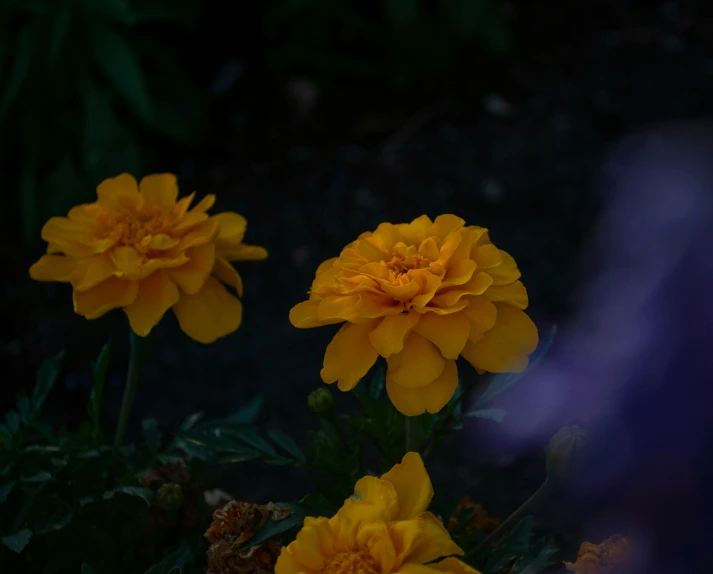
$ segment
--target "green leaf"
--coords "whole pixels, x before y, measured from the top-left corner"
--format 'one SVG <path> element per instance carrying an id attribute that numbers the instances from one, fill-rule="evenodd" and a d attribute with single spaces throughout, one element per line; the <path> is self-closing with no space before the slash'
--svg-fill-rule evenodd
<path id="1" fill-rule="evenodd" d="M 302 463 L 306 463 L 306 459 L 303 453 L 293 439 L 288 435 L 276 429 L 268 429 L 267 432 L 268 436 L 279 446 L 291 455 L 298 461 Z"/>
<path id="2" fill-rule="evenodd" d="M 464 418 L 476 418 L 492 420 L 496 422 L 502 422 L 506 414 L 505 410 L 501 408 L 485 408 L 483 409 L 475 409 L 468 412 L 464 415 L 463 414 Z"/>
<path id="3" fill-rule="evenodd" d="M 153 120 L 153 111 L 144 76 L 136 56 L 124 37 L 107 26 L 96 25 L 89 30 L 89 37 L 94 55 L 98 66 L 128 103 L 133 106 L 144 122 L 151 124 Z"/>
<path id="4" fill-rule="evenodd" d="M 191 429 L 203 416 L 203 412 L 201 411 L 188 416 L 182 423 L 179 428 L 179 431 L 187 431 Z"/>
<path id="5" fill-rule="evenodd" d="M 551 558 L 559 549 L 551 540 L 544 540 L 537 544 L 533 544 L 526 554 L 517 560 L 509 574 L 535 574 L 542 571 L 551 564 Z"/>
<path id="6" fill-rule="evenodd" d="M 64 3 L 59 6 L 57 13 L 52 17 L 52 25 L 49 40 L 49 50 L 48 67 L 54 66 L 57 61 L 60 52 L 67 38 L 71 20 L 72 11 L 70 3 Z"/>
<path id="7" fill-rule="evenodd" d="M 250 427 L 246 427 L 235 431 L 230 430 L 232 434 L 252 447 L 258 450 L 268 457 L 278 459 L 281 457 L 276 450 L 266 441 L 260 436 L 256 429 Z"/>
<path id="8" fill-rule="evenodd" d="M 35 385 L 31 400 L 35 417 L 39 413 L 49 393 L 54 386 L 56 382 L 59 371 L 61 361 L 65 352 L 61 352 L 54 357 L 43 362 L 37 374 Z"/>
<path id="9" fill-rule="evenodd" d="M 241 453 L 246 449 L 233 438 L 225 427 L 209 427 L 205 428 L 195 429 L 186 433 L 179 433 L 178 437 L 182 440 L 214 451 L 225 452 L 236 452 Z"/>
<path id="10" fill-rule="evenodd" d="M 188 562 L 192 559 L 193 555 L 191 548 L 187 545 L 183 545 L 176 550 L 167 555 L 159 562 L 155 564 L 145 571 L 145 574 L 178 574 L 182 573 L 184 568 Z"/>
<path id="11" fill-rule="evenodd" d="M 3 82 L 1 91 L 3 96 L 0 100 L 0 119 L 4 118 L 13 102 L 16 98 L 29 73 L 39 31 L 37 22 L 33 20 L 23 26 L 19 32 L 17 46 L 12 49 L 13 63 L 7 82 Z"/>
<path id="12" fill-rule="evenodd" d="M 142 487 L 128 486 L 124 486 L 105 492 L 102 499 L 106 500 L 110 499 L 119 494 L 126 494 L 132 496 L 141 498 L 146 504 L 150 506 L 153 500 L 154 495 L 152 491 Z"/>
<path id="13" fill-rule="evenodd" d="M 557 331 L 556 325 L 553 325 L 549 330 L 534 353 L 531 355 L 529 365 L 527 369 L 521 373 L 506 373 L 498 374 L 492 378 L 485 391 L 478 399 L 473 410 L 479 409 L 495 397 L 511 387 L 527 374 L 531 372 L 539 363 L 547 353 L 553 344 Z"/>
<path id="14" fill-rule="evenodd" d="M 17 397 L 17 410 L 20 418 L 21 424 L 26 425 L 31 418 L 31 414 L 30 401 L 28 395 L 22 394 Z"/>
<path id="15" fill-rule="evenodd" d="M 232 415 L 228 419 L 234 422 L 252 423 L 260 413 L 264 405 L 264 395 L 258 395 L 252 399 Z"/>
<path id="16" fill-rule="evenodd" d="M 161 434 L 159 430 L 157 421 L 152 418 L 148 418 L 142 421 L 142 429 L 145 443 L 153 453 L 157 452 L 159 448 L 161 440 Z"/>
<path id="17" fill-rule="evenodd" d="M 0 485 L 0 504 L 4 503 L 16 484 L 16 480 Z"/>
<path id="18" fill-rule="evenodd" d="M 89 405 L 89 413 L 92 425 L 92 431 L 95 437 L 99 437 L 100 427 L 100 416 L 103 399 L 103 391 L 105 386 L 112 349 L 112 343 L 110 339 L 102 348 L 93 366 L 93 383 Z"/>
<path id="19" fill-rule="evenodd" d="M 383 394 L 385 385 L 385 371 L 383 367 L 379 367 L 377 371 L 373 377 L 369 386 L 369 395 L 376 400 L 380 399 Z"/>
<path id="20" fill-rule="evenodd" d="M 29 483 L 40 483 L 49 481 L 53 480 L 52 475 L 48 472 L 42 471 L 30 476 L 22 478 L 22 482 Z"/>
<path id="21" fill-rule="evenodd" d="M 261 543 L 279 534 L 281 534 L 304 522 L 305 517 L 310 515 L 301 506 L 291 503 L 276 503 L 277 508 L 290 508 L 290 514 L 286 517 L 280 520 L 275 521 L 271 515 L 265 525 L 257 532 L 255 536 L 243 544 L 242 549 L 246 549 Z"/>
<path id="22" fill-rule="evenodd" d="M 2 537 L 2 541 L 5 545 L 16 553 L 20 554 L 29 542 L 32 536 L 32 532 L 26 528 L 13 535 Z"/>

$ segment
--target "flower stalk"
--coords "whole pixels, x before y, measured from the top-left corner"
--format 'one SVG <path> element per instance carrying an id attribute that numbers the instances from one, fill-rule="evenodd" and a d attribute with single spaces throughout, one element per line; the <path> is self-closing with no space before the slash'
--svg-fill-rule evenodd
<path id="1" fill-rule="evenodd" d="M 140 344 L 139 337 L 135 334 L 133 330 L 130 330 L 130 351 L 127 377 L 116 431 L 114 444 L 117 449 L 121 445 L 130 413 L 139 379 L 139 350 Z"/>
<path id="2" fill-rule="evenodd" d="M 405 437 L 405 453 L 412 452 L 417 452 L 419 446 L 417 436 L 418 427 L 417 429 L 418 417 L 414 416 L 405 416 L 405 423 L 404 431 Z"/>
<path id="3" fill-rule="evenodd" d="M 479 544 L 472 552 L 473 554 L 477 553 L 485 548 L 501 539 L 507 532 L 525 516 L 536 511 L 540 506 L 549 496 L 553 489 L 553 484 L 548 477 L 534 494 L 517 509 Z"/>

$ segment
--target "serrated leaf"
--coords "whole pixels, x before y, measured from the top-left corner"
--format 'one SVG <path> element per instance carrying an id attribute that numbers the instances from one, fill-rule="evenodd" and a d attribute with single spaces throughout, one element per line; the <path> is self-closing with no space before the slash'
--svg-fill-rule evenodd
<path id="1" fill-rule="evenodd" d="M 142 421 L 142 429 L 144 440 L 146 444 L 152 452 L 156 453 L 159 448 L 161 440 L 161 434 L 159 430 L 157 421 L 152 418 L 147 418 Z"/>
<path id="2" fill-rule="evenodd" d="M 192 559 L 193 555 L 191 548 L 187 545 L 183 545 L 176 550 L 167 555 L 159 562 L 155 564 L 145 571 L 145 574 L 178 574 L 182 573 L 184 568 L 188 562 Z"/>
<path id="3" fill-rule="evenodd" d="M 251 423 L 255 420 L 260 413 L 264 405 L 264 395 L 258 395 L 252 399 L 233 414 L 228 417 L 228 419 L 234 422 Z"/>
<path id="4" fill-rule="evenodd" d="M 146 504 L 150 506 L 153 500 L 154 494 L 152 491 L 146 488 L 133 486 L 124 486 L 105 492 L 102 499 L 106 500 L 110 499 L 119 494 L 126 494 L 132 496 L 141 498 Z"/>
<path id="5" fill-rule="evenodd" d="M 250 446 L 258 450 L 268 457 L 277 459 L 281 458 L 277 451 L 264 439 L 260 436 L 256 429 L 250 427 L 246 427 L 236 431 L 231 431 L 232 434 Z"/>
<path id="6" fill-rule="evenodd" d="M 100 430 L 100 416 L 103 399 L 103 393 L 106 381 L 112 349 L 112 343 L 110 339 L 102 348 L 93 366 L 93 382 L 89 405 L 89 412 L 91 420 L 93 433 L 97 436 Z"/>
<path id="7" fill-rule="evenodd" d="M 33 411 L 36 416 L 39 413 L 46 399 L 56 382 L 64 352 L 62 351 L 54 357 L 44 361 L 41 365 L 38 371 L 31 399 Z"/>
<path id="8" fill-rule="evenodd" d="M 260 458 L 260 453 L 256 451 L 247 450 L 240 452 L 235 452 L 221 458 L 219 461 L 222 464 L 232 464 L 245 462 L 250 460 L 254 460 Z"/>
<path id="9" fill-rule="evenodd" d="M 0 98 L 0 119 L 4 118 L 26 80 L 30 70 L 31 65 L 39 30 L 36 21 L 33 20 L 22 27 L 19 32 L 17 44 L 12 51 L 13 63 L 9 77 L 2 85 L 2 98 Z"/>
<path id="10" fill-rule="evenodd" d="M 293 439 L 288 435 L 276 429 L 268 429 L 267 432 L 268 436 L 279 446 L 291 455 L 297 460 L 305 464 L 306 459 L 303 453 Z"/>
<path id="11" fill-rule="evenodd" d="M 0 485 L 0 504 L 4 503 L 16 484 L 16 480 Z"/>
<path id="12" fill-rule="evenodd" d="M 501 423 L 507 413 L 504 409 L 500 408 L 486 408 L 482 409 L 475 409 L 468 412 L 463 415 L 463 418 L 477 418 L 491 420 Z"/>
<path id="13" fill-rule="evenodd" d="M 2 537 L 3 544 L 18 554 L 22 552 L 29 542 L 32 536 L 32 532 L 27 529 L 23 529 L 13 535 Z"/>
<path id="14" fill-rule="evenodd" d="M 97 25 L 89 29 L 89 37 L 96 62 L 99 67 L 126 101 L 134 107 L 144 122 L 150 124 L 153 119 L 153 111 L 147 88 L 145 79 L 138 60 L 131 47 L 124 37 L 107 26 Z"/>
<path id="15" fill-rule="evenodd" d="M 189 443 L 220 452 L 232 452 L 234 451 L 241 452 L 245 450 L 231 435 L 225 427 L 209 427 L 205 428 L 195 429 L 188 432 L 179 434 L 180 439 Z"/>
<path id="16" fill-rule="evenodd" d="M 303 508 L 296 504 L 290 503 L 274 503 L 278 508 L 290 508 L 290 513 L 287 517 L 275 521 L 271 515 L 265 525 L 257 532 L 255 536 L 243 544 L 241 549 L 246 549 L 261 543 L 298 525 L 302 524 L 307 514 Z"/>

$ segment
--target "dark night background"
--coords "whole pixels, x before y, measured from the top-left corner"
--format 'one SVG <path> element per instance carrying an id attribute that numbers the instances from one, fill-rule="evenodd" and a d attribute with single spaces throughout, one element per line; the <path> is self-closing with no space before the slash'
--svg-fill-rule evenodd
<path id="1" fill-rule="evenodd" d="M 455 213 L 471 224 L 489 227 L 493 242 L 516 258 L 531 299 L 530 314 L 541 326 L 567 319 L 577 287 L 588 273 L 580 256 L 591 235 L 601 202 L 601 189 L 616 168 L 605 161 L 612 146 L 630 134 L 665 123 L 702 119 L 713 115 L 713 22 L 702 1 L 454 1 L 464 12 L 453 20 L 442 20 L 443 2 L 310 1 L 234 2 L 180 0 L 174 9 L 190 11 L 185 22 L 148 23 L 121 30 L 140 57 L 150 89 L 171 100 L 177 114 L 159 129 L 147 124 L 98 71 L 93 72 L 107 88 L 122 135 L 103 135 L 109 161 L 86 167 L 86 145 L 75 138 L 92 119 L 78 111 L 78 126 L 58 120 L 63 110 L 81 109 L 92 95 L 75 91 L 42 65 L 34 69 L 0 128 L 0 166 L 3 171 L 0 210 L 0 318 L 0 408 L 10 407 L 17 392 L 30 390 L 40 360 L 66 348 L 62 385 L 53 392 L 45 415 L 58 424 L 76 425 L 85 414 L 91 380 L 91 362 L 110 335 L 116 343 L 104 417 L 111 428 L 118 414 L 128 348 L 125 318 L 119 311 L 92 322 L 72 313 L 71 290 L 65 285 L 32 283 L 27 270 L 43 251 L 38 232 L 43 220 L 91 197 L 99 180 L 136 167 L 136 175 L 165 171 L 177 173 L 182 194 L 218 194 L 214 212 L 234 210 L 248 217 L 247 242 L 267 247 L 269 260 L 238 265 L 245 283 L 244 320 L 238 332 L 206 347 L 183 336 L 170 312 L 156 329 L 151 357 L 144 370 L 133 414 L 135 422 L 150 414 L 170 431 L 187 415 L 203 409 L 207 416 L 221 416 L 259 393 L 267 393 L 267 406 L 259 423 L 284 428 L 300 439 L 313 421 L 305 396 L 318 385 L 323 352 L 335 329 L 296 330 L 289 324 L 288 310 L 304 297 L 317 265 L 359 234 L 385 221 L 404 222 L 423 214 Z M 470 463 L 477 454 L 452 444 L 448 466 L 434 466 L 434 475 L 464 482 L 501 519 L 533 491 L 542 479 L 541 460 L 520 459 L 505 469 L 493 467 L 477 480 Z M 242 500 L 299 497 L 307 487 L 302 477 L 285 484 L 281 469 L 249 464 L 230 472 L 229 489 Z M 36 183 L 28 203 L 21 144 L 39 140 Z M 150 41 L 158 44 L 183 70 L 180 82 L 153 61 Z M 567 526 L 566 543 L 578 545 L 578 517 L 559 517 Z M 15 13 L 3 1 L 18 27 L 33 16 Z M 67 153 L 77 169 L 56 171 Z M 35 139 L 27 136 L 26 125 L 40 125 Z M 465 366 L 460 369 L 469 384 L 477 379 Z M 0 82 L 7 89 L 8 58 Z M 39 101 L 31 95 L 46 89 L 49 95 Z M 86 21 L 78 19 L 71 35 Z"/>

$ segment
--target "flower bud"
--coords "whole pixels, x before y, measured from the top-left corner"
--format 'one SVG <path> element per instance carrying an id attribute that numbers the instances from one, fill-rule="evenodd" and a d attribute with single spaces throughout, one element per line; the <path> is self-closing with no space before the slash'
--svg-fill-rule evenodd
<path id="1" fill-rule="evenodd" d="M 578 425 L 564 427 L 557 432 L 551 440 L 547 449 L 546 458 L 548 477 L 555 480 L 559 480 L 564 478 L 571 473 L 574 468 L 578 465 L 589 442 L 589 436 L 587 432 Z"/>
<path id="2" fill-rule="evenodd" d="M 333 399 L 331 391 L 325 387 L 320 387 L 309 394 L 307 401 L 310 410 L 317 414 L 325 413 L 331 409 L 333 405 Z"/>
<path id="3" fill-rule="evenodd" d="M 182 487 L 176 483 L 166 483 L 159 488 L 156 494 L 156 504 L 162 509 L 169 512 L 177 510 L 184 504 L 184 495 Z"/>

